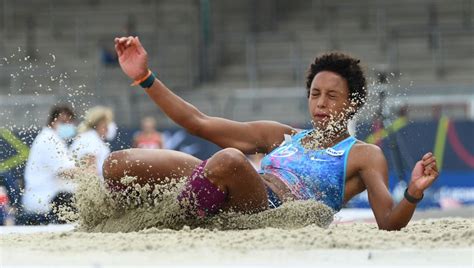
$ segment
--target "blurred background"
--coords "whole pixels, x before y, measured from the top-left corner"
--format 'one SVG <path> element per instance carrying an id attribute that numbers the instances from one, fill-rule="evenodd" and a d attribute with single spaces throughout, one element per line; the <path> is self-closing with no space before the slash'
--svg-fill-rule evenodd
<path id="1" fill-rule="evenodd" d="M 442 174 L 420 206 L 450 208 L 474 203 L 474 29 L 474 0 L 361 0 L 357 1 L 301 0 L 136 0 L 26 0 L 18 1 L 0 0 L 0 175 L 3 179 L 3 200 L 13 206 L 20 203 L 21 195 L 12 194 L 12 189 L 22 189 L 23 169 L 32 142 L 39 130 L 44 126 L 51 106 L 60 103 L 69 103 L 81 117 L 90 106 L 103 105 L 113 108 L 119 134 L 110 143 L 112 151 L 131 147 L 134 133 L 140 128 L 140 119 L 151 115 L 157 122 L 156 128 L 163 134 L 164 147 L 188 152 L 202 159 L 209 157 L 220 148 L 186 133 L 167 119 L 140 88 L 130 86 L 131 81 L 121 72 L 113 47 L 113 37 L 138 35 L 150 57 L 150 67 L 169 88 L 207 114 L 242 121 L 267 119 L 286 123 L 296 127 L 309 128 L 305 82 L 306 69 L 318 54 L 330 51 L 343 51 L 360 58 L 369 79 L 369 102 L 354 121 L 354 133 L 359 139 L 382 146 L 390 166 L 390 186 L 395 198 L 401 199 L 413 165 L 425 152 L 432 151 L 438 159 Z M 367 196 L 362 194 L 347 206 L 368 207 Z"/>

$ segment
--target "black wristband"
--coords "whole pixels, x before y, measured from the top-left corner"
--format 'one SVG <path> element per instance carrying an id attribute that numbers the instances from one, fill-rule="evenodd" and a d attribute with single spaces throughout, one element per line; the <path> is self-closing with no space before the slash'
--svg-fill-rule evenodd
<path id="1" fill-rule="evenodd" d="M 139 84 L 142 88 L 150 88 L 154 82 L 155 78 L 155 75 L 151 72 L 147 79 Z"/>
<path id="2" fill-rule="evenodd" d="M 408 189 L 407 187 L 404 193 L 404 198 L 409 202 L 413 204 L 417 204 L 418 203 L 423 199 L 424 195 L 423 193 L 421 198 L 416 198 L 412 196 L 408 193 Z"/>

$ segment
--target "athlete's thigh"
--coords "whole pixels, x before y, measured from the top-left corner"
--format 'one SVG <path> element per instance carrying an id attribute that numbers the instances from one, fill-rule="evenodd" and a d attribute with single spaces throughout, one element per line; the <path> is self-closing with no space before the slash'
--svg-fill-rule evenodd
<path id="1" fill-rule="evenodd" d="M 177 151 L 161 149 L 129 149 L 118 151 L 111 153 L 104 163 L 103 168 L 104 179 L 108 182 L 116 181 L 125 176 L 135 176 L 140 184 L 153 183 L 166 183 L 166 178 L 173 179 L 178 179 L 190 175 L 195 167 L 201 163 L 201 160 L 191 155 Z"/>
<path id="2" fill-rule="evenodd" d="M 267 208 L 268 204 L 266 187 L 261 177 L 253 166 L 241 152 L 235 149 L 227 148 L 217 153 L 210 158 L 206 164 L 206 168 L 209 172 L 209 180 L 227 193 L 227 201 L 224 206 L 224 210 L 230 209 L 242 212 L 257 212 Z"/>

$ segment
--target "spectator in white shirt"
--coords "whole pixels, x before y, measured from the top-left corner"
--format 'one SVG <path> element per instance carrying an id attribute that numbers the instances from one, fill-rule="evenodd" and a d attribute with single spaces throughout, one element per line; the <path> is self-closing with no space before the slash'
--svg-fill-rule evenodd
<path id="1" fill-rule="evenodd" d="M 75 159 L 81 166 L 85 166 L 96 171 L 96 175 L 102 176 L 102 166 L 105 159 L 110 153 L 110 149 L 106 141 L 114 138 L 114 133 L 116 133 L 116 127 L 113 121 L 113 112 L 109 107 L 97 106 L 90 109 L 86 112 L 84 121 L 79 125 L 78 130 L 79 134 L 73 142 L 71 146 L 71 151 Z"/>
<path id="2" fill-rule="evenodd" d="M 23 196 L 23 203 L 24 215 L 30 215 L 24 217 L 20 223 L 27 224 L 48 223 L 57 219 L 52 211 L 54 206 L 70 205 L 74 188 L 71 178 L 74 173 L 75 163 L 67 147 L 66 140 L 72 138 L 75 134 L 75 127 L 73 123 L 75 116 L 73 111 L 69 106 L 63 105 L 57 105 L 52 108 L 48 119 L 47 126 L 42 129 L 36 137 L 31 147 L 24 174 L 25 182 L 25 188 Z"/>

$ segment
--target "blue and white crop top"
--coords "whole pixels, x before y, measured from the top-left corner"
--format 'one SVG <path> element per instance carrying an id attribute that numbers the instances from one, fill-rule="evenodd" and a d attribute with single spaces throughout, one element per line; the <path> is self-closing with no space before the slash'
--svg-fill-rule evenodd
<path id="1" fill-rule="evenodd" d="M 322 202 L 337 211 L 341 209 L 343 203 L 345 183 L 347 160 L 350 150 L 357 140 L 351 136 L 345 139 L 334 146 L 326 149 L 318 150 L 313 150 L 304 148 L 301 143 L 301 139 L 314 130 L 312 129 L 300 132 L 289 139 L 276 148 L 262 159 L 260 174 L 269 173 L 274 175 L 281 179 L 288 187 L 297 199 L 314 199 Z"/>

